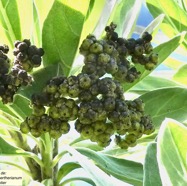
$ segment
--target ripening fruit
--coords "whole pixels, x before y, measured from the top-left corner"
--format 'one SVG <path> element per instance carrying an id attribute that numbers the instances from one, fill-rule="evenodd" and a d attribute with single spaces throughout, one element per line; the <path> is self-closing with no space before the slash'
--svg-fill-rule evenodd
<path id="1" fill-rule="evenodd" d="M 32 110 L 33 108 L 32 113 L 33 115 L 37 116 L 41 116 L 45 114 L 45 107 L 40 105 L 32 105 Z"/>
<path id="2" fill-rule="evenodd" d="M 30 128 L 27 122 L 25 121 L 20 124 L 20 129 L 22 133 L 26 134 L 30 132 Z"/>
<path id="3" fill-rule="evenodd" d="M 92 126 L 88 125 L 87 125 L 83 127 L 82 126 L 81 132 L 82 133 L 80 133 L 82 137 L 86 139 L 90 139 L 93 134 L 94 134 L 94 130 Z"/>
<path id="4" fill-rule="evenodd" d="M 90 52 L 96 54 L 102 53 L 103 51 L 103 46 L 97 42 L 95 43 L 93 43 L 90 47 Z"/>

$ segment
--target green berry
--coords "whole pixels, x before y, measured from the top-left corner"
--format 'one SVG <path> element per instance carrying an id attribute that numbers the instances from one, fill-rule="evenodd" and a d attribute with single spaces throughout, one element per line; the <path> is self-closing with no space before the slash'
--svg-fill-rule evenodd
<path id="1" fill-rule="evenodd" d="M 90 52 L 96 54 L 102 53 L 103 51 L 103 46 L 97 42 L 95 43 L 93 43 L 90 47 Z"/>
<path id="2" fill-rule="evenodd" d="M 106 65 L 110 60 L 110 56 L 106 53 L 101 53 L 100 55 L 99 53 L 98 60 L 98 64 L 101 65 Z"/>
<path id="3" fill-rule="evenodd" d="M 22 133 L 26 134 L 30 132 L 30 128 L 27 122 L 25 121 L 20 124 L 20 129 Z"/>

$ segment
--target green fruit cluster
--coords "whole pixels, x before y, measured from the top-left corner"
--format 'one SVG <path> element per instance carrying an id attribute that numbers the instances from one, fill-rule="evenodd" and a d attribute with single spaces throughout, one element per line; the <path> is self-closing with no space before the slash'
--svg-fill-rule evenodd
<path id="1" fill-rule="evenodd" d="M 32 95 L 31 99 L 32 115 L 28 116 L 21 124 L 20 129 L 23 133 L 30 133 L 37 138 L 48 131 L 51 137 L 57 139 L 63 134 L 69 133 L 70 127 L 70 122 L 73 121 L 76 131 L 85 139 L 89 139 L 94 142 L 103 147 L 108 146 L 112 140 L 112 136 L 115 135 L 116 144 L 125 149 L 135 145 L 140 137 L 144 134 L 151 134 L 154 130 L 151 118 L 144 113 L 144 104 L 142 100 L 138 98 L 134 100 L 125 100 L 124 93 L 121 83 L 128 82 L 133 82 L 139 75 L 139 73 L 133 65 L 132 67 L 132 62 L 127 60 L 127 57 L 142 56 L 146 57 L 143 52 L 141 55 L 137 53 L 137 47 L 140 46 L 144 48 L 149 43 L 149 47 L 151 47 L 150 42 L 152 38 L 150 34 L 146 33 L 142 36 L 141 40 L 135 40 L 135 44 L 133 44 L 132 38 L 128 40 L 121 38 L 120 39 L 115 31 L 115 25 L 112 23 L 111 25 L 106 27 L 106 37 L 101 40 L 97 40 L 95 36 L 89 34 L 87 37 L 82 43 L 80 47 L 80 53 L 84 55 L 84 65 L 81 72 L 77 75 L 72 75 L 68 77 L 64 76 L 60 76 L 54 77 L 47 82 L 42 92 Z M 149 59 L 154 53 L 150 53 L 151 49 L 145 52 L 150 54 Z"/>
<path id="2" fill-rule="evenodd" d="M 118 36 L 118 35 L 115 31 L 116 25 L 112 23 L 105 28 L 106 33 L 106 37 L 98 41 L 94 35 L 88 35 L 86 39 L 82 43 L 80 47 L 80 53 L 85 56 L 83 70 L 84 73 L 97 75 L 101 77 L 106 74 L 111 74 L 113 77 L 115 79 L 122 83 L 128 82 L 131 83 L 140 76 L 140 72 L 136 68 L 134 64 L 138 63 L 144 65 L 145 69 L 150 70 L 154 68 L 158 61 L 158 55 L 152 52 L 153 48 L 150 42 L 152 40 L 152 36 L 147 32 L 144 33 L 141 38 L 135 40 L 134 38 L 126 39 Z"/>
<path id="3" fill-rule="evenodd" d="M 16 57 L 13 62 L 8 58 L 7 54 L 9 50 L 9 46 L 5 45 L 0 46 L 0 97 L 4 105 L 5 104 L 13 102 L 13 98 L 15 94 L 21 86 L 26 86 L 32 83 L 32 77 L 28 72 L 28 68 L 26 68 L 25 61 L 24 61 L 26 58 L 23 59 L 23 53 L 26 54 L 28 50 L 29 46 L 31 46 L 29 40 L 26 39 L 21 42 L 22 41 L 16 41 L 15 43 L 15 47 L 16 47 L 13 52 L 13 54 L 17 56 Z M 42 54 L 43 55 L 42 51 L 44 51 L 42 49 L 38 49 L 40 54 L 40 59 Z M 36 48 L 34 45 L 32 46 Z M 33 55 L 32 58 L 33 60 Z"/>

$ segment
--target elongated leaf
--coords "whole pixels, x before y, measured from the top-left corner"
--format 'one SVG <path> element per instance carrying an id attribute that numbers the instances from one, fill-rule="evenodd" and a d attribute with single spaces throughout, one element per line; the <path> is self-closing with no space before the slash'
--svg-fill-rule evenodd
<path id="1" fill-rule="evenodd" d="M 161 78 L 156 76 L 152 76 L 148 75 L 150 76 L 145 77 L 143 80 L 138 83 L 133 87 L 129 90 L 136 93 L 144 93 L 158 89 L 163 88 L 173 87 L 177 87 L 180 85 L 176 83 L 175 82 L 165 78 Z"/>
<path id="2" fill-rule="evenodd" d="M 94 29 L 96 28 L 99 21 L 99 19 L 103 19 L 103 15 L 101 15 L 103 10 L 104 10 L 105 7 L 108 2 L 104 0 L 97 1 L 95 0 L 91 0 L 90 3 L 86 17 L 86 19 L 84 23 L 80 41 L 82 41 L 88 34 L 93 33 L 94 33 Z M 105 14 L 104 16 L 110 16 Z"/>
<path id="3" fill-rule="evenodd" d="M 14 111 L 12 111 L 12 109 L 8 106 L 10 105 L 4 105 L 0 100 L 0 111 L 1 111 L 13 117 L 17 118 L 16 113 L 15 115 Z"/>
<path id="4" fill-rule="evenodd" d="M 145 111 L 146 113 L 151 115 L 154 124 L 157 129 L 161 124 L 163 120 L 167 117 L 175 119 L 181 122 L 182 122 L 187 119 L 186 111 L 187 109 L 187 98 L 186 100 L 187 94 L 187 89 L 178 87 L 174 87 L 176 88 L 166 88 L 158 90 L 152 91 L 141 96 L 140 97 L 145 103 Z"/>
<path id="5" fill-rule="evenodd" d="M 162 0 L 157 0 L 153 1 L 151 0 L 147 0 L 147 5 L 152 15 L 155 17 L 163 13 L 165 14 L 165 18 L 162 25 L 161 24 L 161 28 L 166 35 L 170 37 L 172 37 L 179 33 L 180 33 L 187 30 L 187 12 L 183 10 L 184 9 L 180 7 L 175 0 L 167 0 L 163 2 Z M 187 46 L 187 38 L 185 38 L 185 42 L 183 44 L 186 48 Z"/>
<path id="6" fill-rule="evenodd" d="M 143 168 L 142 164 L 135 162 L 123 159 L 120 159 L 107 155 L 97 152 L 97 153 L 91 150 L 84 148 L 77 148 L 78 151 L 82 154 L 83 154 L 93 160 L 96 164 L 99 167 L 107 173 L 121 180 L 131 184 L 138 185 L 142 185 L 143 175 Z"/>
<path id="7" fill-rule="evenodd" d="M 159 55 L 158 62 L 157 66 L 161 64 L 174 50 L 178 47 L 183 40 L 186 33 L 183 33 L 177 36 L 176 36 L 170 40 L 161 44 L 153 49 L 153 52 L 158 54 Z M 144 69 L 146 68 L 142 67 L 144 66 L 136 65 L 137 69 L 141 72 L 141 74 L 140 78 L 136 80 L 132 83 L 126 83 L 124 84 L 124 88 L 126 91 L 128 90 L 144 78 L 149 74 L 152 72 Z"/>
<path id="8" fill-rule="evenodd" d="M 116 29 L 116 30 L 121 38 L 122 34 L 123 36 L 123 37 L 127 38 L 132 35 L 133 30 L 135 27 L 136 23 L 140 10 L 140 9 L 142 5 L 142 1 L 138 0 L 133 0 L 129 1 L 127 0 L 123 0 L 116 4 L 115 8 L 113 11 L 111 16 L 109 20 L 109 23 L 113 21 L 113 22 L 117 24 L 118 26 Z"/>
<path id="9" fill-rule="evenodd" d="M 0 3 L 0 21 L 1 27 L 5 28 L 0 30 L 3 31 L 4 31 L 7 36 L 10 42 L 5 44 L 10 44 L 8 45 L 13 46 L 14 41 L 17 39 L 21 39 L 20 22 L 20 20 L 17 5 L 17 1 L 15 0 L 8 1 L 6 0 L 1 0 Z"/>
<path id="10" fill-rule="evenodd" d="M 183 142 L 185 142 L 187 138 L 187 129 L 185 126 L 178 122 L 174 120 L 170 119 L 166 119 L 163 123 L 158 134 L 158 139 L 157 148 L 158 152 L 157 157 L 162 184 L 163 185 L 187 185 L 187 159 L 186 161 L 187 153 L 187 144 Z"/>
<path id="11" fill-rule="evenodd" d="M 144 180 L 143 185 L 146 186 L 162 186 L 161 180 L 158 167 L 157 158 L 156 156 L 157 152 L 156 147 L 156 143 L 150 143 L 147 148 L 146 157 L 145 156 L 144 171 Z"/>
<path id="12" fill-rule="evenodd" d="M 82 167 L 88 174 L 93 181 L 94 181 L 96 185 L 101 186 L 115 186 L 115 184 L 110 176 L 109 176 L 95 165 L 84 156 L 81 154 L 76 150 L 68 146 L 67 148 L 66 146 L 67 151 L 72 154 L 73 158 L 77 161 L 79 162 L 79 163 Z"/>
<path id="13" fill-rule="evenodd" d="M 0 156 L 5 155 L 16 155 L 21 154 L 19 155 L 24 154 L 24 151 L 23 150 L 13 146 L 8 143 L 1 137 L 0 138 Z"/>
<path id="14" fill-rule="evenodd" d="M 162 0 L 157 0 L 153 1 L 151 0 L 147 0 L 147 5 L 150 11 L 153 15 L 153 16 L 157 16 L 161 14 L 162 13 L 166 14 L 165 15 L 164 23 L 171 25 L 176 32 L 177 33 L 181 33 L 179 32 L 186 31 L 187 29 L 187 12 L 183 11 L 181 7 L 173 0 L 167 0 L 163 2 Z M 168 30 L 164 30 L 168 35 Z"/>
<path id="15" fill-rule="evenodd" d="M 144 30 L 141 35 L 141 37 L 143 33 L 147 31 L 148 32 L 152 34 L 153 37 L 158 30 L 160 26 L 160 25 L 164 19 L 164 16 L 166 15 L 162 14 L 160 15 L 153 20 Z"/>
<path id="16" fill-rule="evenodd" d="M 187 86 L 187 75 L 186 77 L 187 71 L 187 65 L 186 64 L 182 66 L 176 73 L 173 78 L 174 80 L 182 84 Z"/>
<path id="17" fill-rule="evenodd" d="M 64 74 L 68 75 L 72 65 L 76 52 L 78 48 L 79 41 L 85 17 L 88 9 L 89 1 L 84 2 L 84 4 L 79 0 L 75 2 L 73 1 L 68 1 L 58 0 L 54 2 L 54 3 L 44 23 L 42 34 L 42 44 L 45 51 L 44 60 L 44 66 L 60 63 L 62 67 Z"/>
<path id="18" fill-rule="evenodd" d="M 64 164 L 63 164 L 58 171 L 57 180 L 59 182 L 60 182 L 62 178 L 63 178 L 72 171 L 76 169 L 81 167 L 78 163 L 72 162 L 68 162 Z"/>
<path id="19" fill-rule="evenodd" d="M 59 185 L 59 186 L 63 186 L 67 184 L 67 183 L 71 183 L 72 186 L 72 182 L 75 181 L 82 181 L 88 183 L 88 184 L 93 186 L 97 186 L 98 185 L 94 185 L 96 184 L 90 179 L 86 177 L 82 177 L 78 176 L 80 177 L 74 177 L 66 179 L 60 184 Z M 73 186 L 76 186 L 74 183 Z"/>

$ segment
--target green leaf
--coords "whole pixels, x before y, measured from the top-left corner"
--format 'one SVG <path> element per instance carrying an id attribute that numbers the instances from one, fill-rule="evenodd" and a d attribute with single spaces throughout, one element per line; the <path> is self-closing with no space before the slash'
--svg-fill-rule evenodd
<path id="1" fill-rule="evenodd" d="M 16 95 L 14 96 L 14 100 L 13 104 L 9 105 L 9 107 L 11 107 L 17 115 L 17 117 L 21 119 L 25 119 L 27 116 L 31 114 L 32 110 L 29 106 L 30 102 L 28 99 L 20 95 Z"/>
<path id="2" fill-rule="evenodd" d="M 24 155 L 25 152 L 21 149 L 13 146 L 8 143 L 1 137 L 0 138 L 0 156 L 11 155 Z"/>
<path id="3" fill-rule="evenodd" d="M 82 177 L 78 176 L 80 177 L 74 177 L 66 179 L 61 183 L 60 182 L 59 186 L 63 186 L 67 184 L 67 183 L 71 183 L 72 186 L 72 183 L 70 182 L 77 181 L 82 181 L 88 183 L 88 184 L 93 186 L 97 186 L 98 185 L 94 185 L 96 184 L 90 179 L 86 177 Z M 75 185 L 74 183 L 73 185 Z"/>
<path id="4" fill-rule="evenodd" d="M 182 124 L 174 120 L 170 119 L 166 119 L 162 124 L 158 134 L 157 151 L 157 157 L 162 184 L 163 185 L 187 185 L 187 159 L 186 161 L 187 153 L 187 145 L 185 142 L 187 138 L 187 128 Z"/>
<path id="5" fill-rule="evenodd" d="M 0 136 L 0 156 L 22 156 L 29 157 L 33 159 L 42 167 L 43 167 L 43 163 L 37 155 L 31 152 L 25 151 L 22 149 L 14 146 L 10 144 L 6 141 Z"/>
<path id="6" fill-rule="evenodd" d="M 138 83 L 133 87 L 130 90 L 130 91 L 141 94 L 151 91 L 158 89 L 165 88 L 173 87 L 177 87 L 180 85 L 176 83 L 175 82 L 165 78 L 163 78 L 156 76 L 148 75 L 150 76 L 145 77 L 143 80 Z"/>
<path id="7" fill-rule="evenodd" d="M 121 3 L 117 3 L 115 7 L 109 20 L 109 23 L 113 21 L 113 22 L 117 24 L 118 26 L 116 29 L 117 33 L 121 36 L 123 35 L 123 37 L 127 37 L 131 36 L 136 25 L 136 22 L 142 5 L 142 1 L 136 0 L 127 1 L 129 0 L 124 0 L 122 1 L 119 2 Z"/>
<path id="8" fill-rule="evenodd" d="M 186 64 L 184 65 L 177 71 L 173 77 L 173 78 L 175 81 L 180 83 L 186 86 L 187 86 L 187 75 L 186 77 L 187 71 L 187 65 Z"/>
<path id="9" fill-rule="evenodd" d="M 144 180 L 143 185 L 146 186 L 162 186 L 161 180 L 158 167 L 157 159 L 156 155 L 157 155 L 156 143 L 151 143 L 147 146 L 147 150 L 144 165 Z"/>
<path id="10" fill-rule="evenodd" d="M 151 33 L 154 38 L 155 33 L 158 31 L 158 30 L 160 26 L 160 25 L 164 19 L 164 16 L 166 15 L 162 14 L 160 15 L 153 20 L 144 30 L 141 35 L 141 37 L 143 33 L 147 31 L 147 32 Z"/>
<path id="11" fill-rule="evenodd" d="M 185 121 L 187 118 L 186 109 L 187 111 L 187 98 L 186 100 L 187 94 L 187 89 L 179 87 L 176 87 L 172 88 L 164 88 L 149 92 L 139 97 L 144 101 L 145 105 L 145 112 L 146 114 L 150 114 L 153 120 L 153 123 L 157 129 L 160 125 L 161 125 L 162 121 L 167 117 L 175 119 L 181 122 Z"/>
<path id="12" fill-rule="evenodd" d="M 105 7 L 108 2 L 104 0 L 97 1 L 95 0 L 91 0 L 90 3 L 87 13 L 85 22 L 84 23 L 80 41 L 82 41 L 88 34 L 93 33 L 94 33 L 94 29 L 96 29 L 98 24 L 99 24 L 99 19 L 103 19 L 102 13 L 103 13 Z M 104 16 L 109 16 L 105 14 Z M 103 24 L 103 21 L 102 22 Z"/>
<path id="13" fill-rule="evenodd" d="M 98 167 L 99 167 L 104 171 L 110 175 L 111 175 L 121 180 L 122 181 L 135 185 L 142 185 L 143 175 L 143 167 L 141 163 L 138 163 L 133 161 L 122 159 L 117 158 L 107 155 L 97 152 L 97 153 L 91 150 L 84 148 L 77 148 L 78 151 L 82 154 L 88 157 L 94 161 Z"/>
<path id="14" fill-rule="evenodd" d="M 147 6 L 154 17 L 156 17 L 159 15 L 164 13 L 165 14 L 165 18 L 164 19 L 163 24 L 161 24 L 161 28 L 167 36 L 172 37 L 179 33 L 180 33 L 187 30 L 187 12 L 183 10 L 175 0 L 167 0 L 163 2 L 162 0 L 156 0 L 154 1 L 150 0 L 146 0 L 147 4 Z M 187 47 L 187 37 L 185 40 L 184 46 Z"/>
<path id="15" fill-rule="evenodd" d="M 174 50 L 178 47 L 183 40 L 186 33 L 179 34 L 181 35 L 176 36 L 170 40 L 161 44 L 153 49 L 153 52 L 158 54 L 159 57 L 158 60 L 157 66 L 161 64 Z M 151 71 L 145 70 L 145 68 L 141 65 L 136 65 L 137 69 L 141 72 L 141 74 L 140 78 L 136 80 L 132 83 L 125 83 L 124 86 L 125 91 L 129 90 L 129 89 L 135 85 L 140 81 L 145 78 L 145 77 L 151 73 Z"/>
<path id="16" fill-rule="evenodd" d="M 19 14 L 17 6 L 17 1 L 15 0 L 8 1 L 6 0 L 1 0 L 0 3 L 0 21 L 1 27 L 3 27 L 4 28 L 0 30 L 4 31 L 4 32 L 3 36 L 5 33 L 8 39 L 9 39 L 9 43 L 5 43 L 8 44 L 13 48 L 13 44 L 16 39 L 21 39 L 20 22 Z"/>
<path id="17" fill-rule="evenodd" d="M 69 146 L 66 147 L 66 148 L 68 152 L 72 155 L 73 159 L 79 162 L 79 163 L 82 167 L 88 174 L 93 181 L 94 181 L 96 185 L 101 186 L 114 186 L 116 185 L 111 177 L 109 176 L 95 165 L 84 156 L 78 152 L 78 151 L 74 149 Z"/>
<path id="18" fill-rule="evenodd" d="M 76 1 L 76 3 L 73 1 L 68 1 L 58 0 L 54 2 L 54 3 L 44 23 L 42 34 L 42 45 L 45 51 L 44 60 L 44 64 L 45 66 L 59 63 L 61 66 L 65 75 L 68 75 L 71 69 L 76 52 L 78 48 L 79 41 L 85 17 L 88 9 L 89 1 L 86 1 L 83 5 L 81 0 Z"/>
<path id="19" fill-rule="evenodd" d="M 57 180 L 59 183 L 62 179 L 63 178 L 72 171 L 78 168 L 82 168 L 81 167 L 78 163 L 72 162 L 68 162 L 64 164 L 63 164 L 58 171 L 57 178 Z"/>

